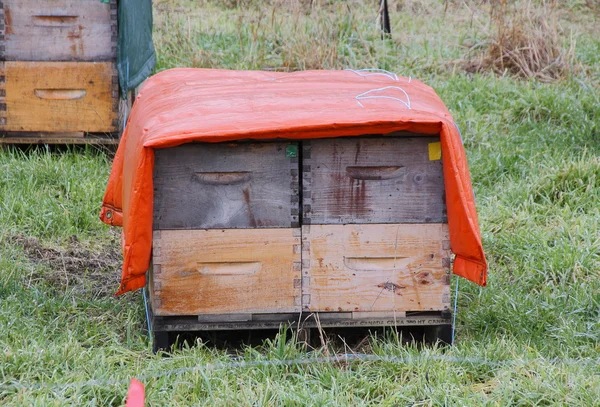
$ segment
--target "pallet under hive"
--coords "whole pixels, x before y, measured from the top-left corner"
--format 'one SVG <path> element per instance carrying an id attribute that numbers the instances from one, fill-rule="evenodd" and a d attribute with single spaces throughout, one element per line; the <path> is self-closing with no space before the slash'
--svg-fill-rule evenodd
<path id="1" fill-rule="evenodd" d="M 150 311 L 157 349 L 167 347 L 168 332 L 212 330 L 277 328 L 282 323 L 298 323 L 301 319 L 304 327 L 362 327 L 419 325 L 432 327 L 439 339 L 450 342 L 450 253 L 439 137 L 400 133 L 386 136 L 325 139 L 299 142 L 285 141 L 204 144 L 196 143 L 155 151 L 153 259 L 148 281 Z"/>

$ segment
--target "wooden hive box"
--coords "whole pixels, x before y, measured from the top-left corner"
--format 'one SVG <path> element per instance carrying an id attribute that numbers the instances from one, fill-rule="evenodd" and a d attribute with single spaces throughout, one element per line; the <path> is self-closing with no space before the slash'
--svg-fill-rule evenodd
<path id="1" fill-rule="evenodd" d="M 117 0 L 104 1 L 96 0 L 56 0 L 48 1 L 26 0 L 1 0 L 0 5 L 0 66 L 0 143 L 29 143 L 33 142 L 56 143 L 117 143 L 123 120 L 124 111 L 132 101 L 120 101 L 118 75 L 116 67 L 117 49 Z"/>
<path id="2" fill-rule="evenodd" d="M 376 312 L 399 316 L 416 311 L 448 311 L 450 299 L 449 286 L 450 259 L 441 156 L 439 156 L 439 137 L 404 137 L 341 138 L 308 141 L 303 143 L 303 215 L 302 219 L 303 259 L 303 307 L 310 312 L 334 311 L 366 314 Z"/>
<path id="3" fill-rule="evenodd" d="M 155 188 L 154 211 L 153 265 L 150 288 L 154 315 L 161 316 L 296 312 L 301 310 L 300 298 L 301 242 L 299 223 L 299 177 L 297 151 L 298 147 L 294 141 L 265 143 L 188 144 L 174 148 L 156 150 L 154 184 Z"/>
<path id="4" fill-rule="evenodd" d="M 302 141 L 250 142 L 246 143 L 190 144 L 155 151 L 154 182 L 154 230 L 152 267 L 148 279 L 150 307 L 157 347 L 166 347 L 166 331 L 277 328 L 281 322 L 298 322 L 303 314 L 317 316 L 310 320 L 303 320 L 307 327 L 319 325 L 326 327 L 409 325 L 435 325 L 437 336 L 448 342 L 450 322 L 450 253 L 439 137 L 400 133 L 383 137 L 356 137 Z"/>

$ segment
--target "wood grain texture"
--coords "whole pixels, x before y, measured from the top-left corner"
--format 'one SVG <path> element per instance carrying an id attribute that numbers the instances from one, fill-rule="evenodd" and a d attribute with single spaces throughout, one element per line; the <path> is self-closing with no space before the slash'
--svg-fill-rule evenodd
<path id="1" fill-rule="evenodd" d="M 2 55 L 5 60 L 24 61 L 111 61 L 116 60 L 117 26 L 117 0 L 111 0 L 109 4 L 98 0 L 3 0 L 4 48 Z"/>
<path id="2" fill-rule="evenodd" d="M 311 225 L 302 227 L 302 288 L 303 308 L 308 311 L 396 312 L 442 310 L 449 308 L 450 298 L 449 286 L 450 268 L 447 224 L 364 224 L 360 225 Z"/>
<path id="3" fill-rule="evenodd" d="M 299 229 L 237 229 L 215 230 L 163 230 L 154 232 L 153 247 L 153 263 L 151 281 L 152 304 L 155 315 L 189 315 L 239 313 L 292 312 L 300 311 L 300 276 L 301 242 Z"/>
<path id="4" fill-rule="evenodd" d="M 211 331 L 234 330 L 277 329 L 282 325 L 303 328 L 335 328 L 391 326 L 418 326 L 425 327 L 435 325 L 452 325 L 452 313 L 439 311 L 427 312 L 421 311 L 404 315 L 400 313 L 370 313 L 375 315 L 361 315 L 361 318 L 354 318 L 354 313 L 341 312 L 327 313 L 272 313 L 250 314 L 221 314 L 182 316 L 153 316 L 152 307 L 147 307 L 148 313 L 153 331 L 169 331 L 173 332 L 190 331 Z"/>
<path id="5" fill-rule="evenodd" d="M 299 207 L 299 166 L 297 157 L 288 157 L 287 148 L 298 146 L 292 142 L 265 142 L 259 143 L 226 143 L 212 144 L 206 143 L 188 144 L 172 148 L 155 150 L 154 183 L 154 229 L 182 229 L 298 227 Z"/>
<path id="6" fill-rule="evenodd" d="M 95 133 L 97 134 L 79 132 L 69 133 L 55 133 L 37 132 L 33 133 L 13 132 L 0 133 L 0 144 L 83 144 L 106 145 L 117 145 L 119 142 L 118 134 L 112 133 Z"/>
<path id="7" fill-rule="evenodd" d="M 303 224 L 417 223 L 438 223 L 446 221 L 444 185 L 441 160 L 429 160 L 428 143 L 439 142 L 439 137 L 420 137 L 337 138 L 307 141 L 303 143 Z"/>
<path id="8" fill-rule="evenodd" d="M 118 84 L 116 80 L 116 71 L 113 63 L 36 62 L 4 62 L 2 71 L 5 81 L 1 90 L 3 100 L 0 106 L 0 130 L 7 131 L 40 132 L 112 132 L 118 130 Z"/>

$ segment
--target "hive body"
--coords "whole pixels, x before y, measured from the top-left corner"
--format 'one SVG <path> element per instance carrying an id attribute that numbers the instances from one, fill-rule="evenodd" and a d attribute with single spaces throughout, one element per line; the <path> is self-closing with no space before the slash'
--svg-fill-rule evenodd
<path id="1" fill-rule="evenodd" d="M 308 326 L 328 326 L 449 325 L 450 284 L 450 253 L 439 137 L 404 133 L 312 140 L 190 144 L 155 150 L 154 181 L 154 228 L 152 268 L 149 272 L 149 294 L 154 325 L 157 331 L 273 328 L 284 322 L 299 321 L 301 314 L 315 316 L 303 321 Z"/>

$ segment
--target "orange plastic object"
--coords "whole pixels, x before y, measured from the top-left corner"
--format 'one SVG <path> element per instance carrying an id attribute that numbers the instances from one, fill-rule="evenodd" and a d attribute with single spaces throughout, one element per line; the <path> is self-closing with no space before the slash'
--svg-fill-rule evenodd
<path id="1" fill-rule="evenodd" d="M 432 88 L 418 81 L 383 72 L 363 71 L 308 71 L 289 73 L 192 69 L 174 69 L 159 73 L 146 82 L 137 98 L 114 160 L 100 216 L 105 223 L 123 227 L 123 248 L 124 260 L 119 294 L 145 286 L 145 274 L 150 264 L 152 245 L 154 149 L 172 147 L 191 142 L 218 142 L 242 139 L 305 139 L 391 133 L 398 131 L 408 131 L 429 135 L 440 134 L 451 247 L 455 257 L 453 272 L 482 286 L 486 284 L 487 264 L 482 246 L 467 160 L 459 132 L 448 110 Z"/>
<path id="2" fill-rule="evenodd" d="M 126 407 L 144 407 L 145 403 L 145 394 L 144 385 L 140 382 L 134 378 L 130 381 L 130 388 L 129 386 L 126 402 Z"/>

